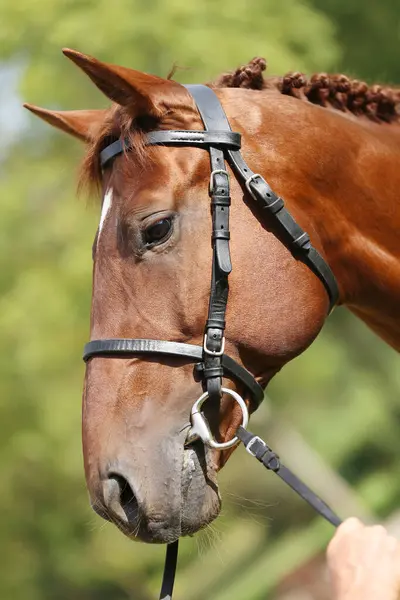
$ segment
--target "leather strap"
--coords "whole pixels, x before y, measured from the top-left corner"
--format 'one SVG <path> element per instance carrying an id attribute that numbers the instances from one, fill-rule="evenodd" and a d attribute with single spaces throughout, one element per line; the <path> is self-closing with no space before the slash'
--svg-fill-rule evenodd
<path id="1" fill-rule="evenodd" d="M 223 146 L 219 144 L 210 144 L 209 149 L 211 172 L 209 191 L 211 199 L 212 221 L 212 237 L 211 241 L 213 250 L 211 282 L 208 315 L 205 326 L 203 354 L 203 387 L 208 393 L 211 400 L 218 401 L 221 397 L 222 375 L 222 356 L 224 348 L 225 317 L 229 290 L 228 277 L 232 269 L 229 246 L 230 233 L 229 228 L 229 211 L 231 202 L 229 184 L 229 175 L 226 170 Z M 231 130 L 228 120 L 216 95 L 210 88 L 202 85 L 187 85 L 186 87 L 196 103 L 206 131 L 211 130 L 230 134 Z"/>
<path id="2" fill-rule="evenodd" d="M 172 600 L 173 589 L 176 571 L 178 554 L 178 548 L 179 542 L 177 539 L 176 541 L 167 545 L 166 556 L 165 560 L 163 577 L 160 595 L 160 600 Z"/>
<path id="3" fill-rule="evenodd" d="M 289 469 L 282 464 L 279 458 L 263 440 L 241 426 L 239 426 L 236 435 L 244 445 L 250 454 L 254 456 L 266 468 L 273 471 L 317 512 L 329 522 L 336 527 L 341 524 L 341 520 L 323 500 L 318 496 Z"/>
<path id="4" fill-rule="evenodd" d="M 190 84 L 184 86 L 189 92 L 194 99 L 204 124 L 208 130 L 224 131 L 231 132 L 229 121 L 221 104 L 216 94 L 210 87 L 200 84 Z"/>
<path id="5" fill-rule="evenodd" d="M 202 374 L 204 367 L 203 362 L 197 362 L 202 360 L 203 348 L 200 346 L 183 343 L 159 340 L 114 338 L 110 339 L 94 340 L 86 344 L 84 350 L 83 359 L 86 363 L 89 359 L 96 357 L 111 358 L 125 358 L 137 355 L 154 355 L 154 354 L 177 357 L 196 363 L 196 372 Z M 260 405 L 264 397 L 264 393 L 263 389 L 254 378 L 252 374 L 228 355 L 224 354 L 221 360 L 223 373 L 240 382 L 248 391 L 254 404 L 254 410 Z"/>
<path id="6" fill-rule="evenodd" d="M 146 143 L 149 145 L 163 144 L 174 145 L 186 145 L 207 147 L 209 145 L 216 145 L 233 149 L 240 149 L 241 145 L 241 134 L 230 130 L 220 130 L 216 129 L 212 131 L 208 130 L 165 130 L 153 131 L 146 134 Z"/>
<path id="7" fill-rule="evenodd" d="M 208 148 L 209 144 L 216 144 L 227 148 L 238 149 L 241 147 L 241 134 L 235 132 L 227 131 L 168 130 L 164 131 L 160 130 L 147 133 L 145 137 L 147 145 L 160 145 L 164 144 L 173 145 L 186 145 L 204 147 Z M 100 152 L 100 164 L 103 169 L 110 160 L 114 159 L 118 155 L 132 149 L 129 139 L 117 140 L 109 145 Z"/>

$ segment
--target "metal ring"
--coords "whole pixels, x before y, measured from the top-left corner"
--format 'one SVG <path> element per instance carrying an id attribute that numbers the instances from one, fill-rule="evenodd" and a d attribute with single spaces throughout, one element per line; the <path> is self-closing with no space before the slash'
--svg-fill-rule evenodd
<path id="1" fill-rule="evenodd" d="M 203 443 L 213 448 L 220 449 L 226 449 L 232 447 L 239 441 L 236 436 L 227 442 L 221 443 L 216 442 L 212 435 L 208 424 L 204 416 L 201 412 L 201 408 L 204 402 L 208 399 L 209 395 L 208 392 L 204 392 L 194 404 L 191 410 L 191 418 L 192 426 L 188 434 L 188 443 L 197 438 L 202 439 Z M 222 387 L 221 391 L 230 396 L 238 403 L 242 411 L 243 417 L 241 425 L 246 429 L 249 419 L 248 410 L 246 404 L 241 396 L 236 392 L 230 389 Z"/>

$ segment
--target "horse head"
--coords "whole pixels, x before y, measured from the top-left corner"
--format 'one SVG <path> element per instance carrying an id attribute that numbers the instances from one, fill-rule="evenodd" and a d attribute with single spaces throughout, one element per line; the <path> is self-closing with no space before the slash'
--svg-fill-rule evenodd
<path id="1" fill-rule="evenodd" d="M 93 245 L 93 292 L 91 314 L 91 339 L 120 338 L 156 339 L 202 346 L 209 302 L 212 255 L 209 187 L 210 163 L 208 152 L 199 147 L 145 144 L 148 132 L 177 130 L 204 131 L 204 126 L 194 100 L 185 87 L 173 81 L 102 62 L 69 49 L 65 52 L 113 103 L 108 110 L 59 112 L 28 106 L 30 110 L 58 128 L 84 141 L 88 146 L 83 168 L 84 177 L 102 188 L 102 204 L 100 221 Z M 169 542 L 198 530 L 216 518 L 220 509 L 217 474 L 234 450 L 211 449 L 198 442 L 186 445 L 191 406 L 202 393 L 202 385 L 193 375 L 193 362 L 182 357 L 134 356 L 96 356 L 87 361 L 83 398 L 83 450 L 87 483 L 93 508 L 132 538 L 150 542 Z M 251 372 L 263 388 L 285 363 L 305 350 L 320 331 L 328 312 L 329 298 L 320 280 L 301 260 L 297 260 L 282 239 L 272 219 L 255 207 L 248 189 L 230 172 L 231 213 L 230 220 L 232 269 L 226 317 L 225 353 Z M 323 244 L 310 213 L 294 200 L 313 195 L 304 154 L 298 150 L 308 143 L 300 123 L 311 120 L 309 106 L 272 90 L 262 94 L 242 89 L 224 88 L 214 89 L 234 131 L 242 135 L 243 155 L 255 171 L 265 174 L 284 197 L 296 221 L 309 231 L 314 246 L 324 255 Z M 226 393 L 219 403 L 207 403 L 204 407 L 214 437 L 222 443 L 232 438 L 242 418 L 242 410 Z M 118 140 L 129 140 L 129 151 L 122 151 L 101 170 L 100 157 L 103 150 Z M 241 382 L 224 374 L 223 387 L 242 394 L 251 411 L 255 406 Z"/>

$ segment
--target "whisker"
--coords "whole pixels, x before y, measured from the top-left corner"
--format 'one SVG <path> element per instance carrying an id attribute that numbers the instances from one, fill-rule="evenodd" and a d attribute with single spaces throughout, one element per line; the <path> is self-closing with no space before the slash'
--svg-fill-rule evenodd
<path id="1" fill-rule="evenodd" d="M 233 492 L 225 491 L 223 494 L 231 497 L 230 502 L 247 509 L 246 510 L 253 509 L 253 507 L 262 508 L 272 508 L 277 506 L 279 504 L 276 502 L 270 502 L 259 500 L 253 499 L 248 497 L 242 496 Z M 242 504 L 236 501 L 238 500 L 244 501 Z M 233 498 L 234 502 L 231 500 Z"/>

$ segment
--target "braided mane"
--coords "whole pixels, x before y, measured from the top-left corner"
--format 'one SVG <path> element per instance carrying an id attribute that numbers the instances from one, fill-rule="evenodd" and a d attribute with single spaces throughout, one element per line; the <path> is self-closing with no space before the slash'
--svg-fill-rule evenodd
<path id="1" fill-rule="evenodd" d="M 263 73 L 268 65 L 264 58 L 256 57 L 247 64 L 242 66 L 231 72 L 223 74 L 216 80 L 209 85 L 215 88 L 223 88 L 228 87 L 258 90 L 269 89 L 276 89 L 282 94 L 287 95 L 325 107 L 331 107 L 344 112 L 349 112 L 357 116 L 367 116 L 370 120 L 380 123 L 387 123 L 400 122 L 400 90 L 377 84 L 369 85 L 365 82 L 350 78 L 342 74 L 329 75 L 325 73 L 318 73 L 309 77 L 299 72 L 292 72 L 280 77 L 272 77 L 264 78 Z"/>

